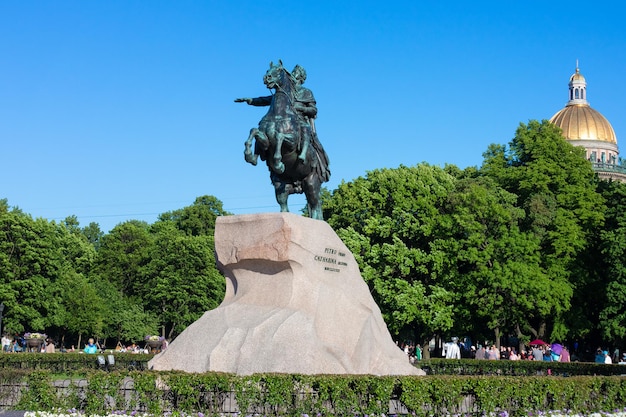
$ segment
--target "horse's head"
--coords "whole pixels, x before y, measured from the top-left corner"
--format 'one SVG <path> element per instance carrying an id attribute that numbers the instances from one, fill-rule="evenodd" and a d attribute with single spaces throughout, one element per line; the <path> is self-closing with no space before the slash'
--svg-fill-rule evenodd
<path id="1" fill-rule="evenodd" d="M 270 67 L 267 71 L 263 79 L 265 84 L 269 89 L 280 88 L 285 88 L 287 83 L 291 82 L 291 77 L 289 77 L 289 74 L 282 64 L 282 61 L 279 60 L 279 63 L 277 64 L 270 63 Z"/>

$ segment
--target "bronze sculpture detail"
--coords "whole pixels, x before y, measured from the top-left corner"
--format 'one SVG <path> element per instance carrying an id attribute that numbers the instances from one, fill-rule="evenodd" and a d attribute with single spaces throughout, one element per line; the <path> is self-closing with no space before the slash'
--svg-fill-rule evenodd
<path id="1" fill-rule="evenodd" d="M 330 174 L 328 157 L 317 137 L 314 122 L 317 112 L 316 102 L 310 89 L 301 86 L 307 76 L 305 70 L 298 64 L 290 74 L 279 61 L 278 65 L 271 63 L 263 79 L 266 86 L 275 93 L 270 96 L 251 98 L 239 98 L 234 102 L 243 102 L 257 106 L 269 106 L 268 113 L 260 120 L 258 128 L 252 128 L 249 136 L 245 143 L 244 158 L 248 162 L 256 166 L 258 157 L 265 161 L 270 171 L 270 178 L 275 189 L 276 200 L 279 204 L 281 212 L 288 212 L 287 200 L 289 195 L 295 193 L 305 193 L 309 216 L 314 219 L 323 220 L 320 196 L 321 184 L 329 180 Z M 252 145 L 254 139 L 254 151 Z"/>

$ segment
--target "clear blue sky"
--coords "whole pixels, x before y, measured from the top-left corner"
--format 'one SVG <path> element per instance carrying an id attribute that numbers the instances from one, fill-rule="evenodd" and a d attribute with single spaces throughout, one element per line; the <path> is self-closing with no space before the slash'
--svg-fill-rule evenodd
<path id="1" fill-rule="evenodd" d="M 278 210 L 265 166 L 252 167 L 243 160 L 243 142 L 266 110 L 232 102 L 235 98 L 269 94 L 261 81 L 270 61 L 282 60 L 288 69 L 299 63 L 308 71 L 307 85 L 318 100 L 317 130 L 331 160 L 330 190 L 373 169 L 427 162 L 434 165 L 455 164 L 462 168 L 480 164 L 489 143 L 508 143 L 520 122 L 551 117 L 567 103 L 568 81 L 578 58 L 581 72 L 587 79 L 589 103 L 612 123 L 625 156 L 626 152 L 626 30 L 624 2 L 580 1 L 473 2 L 369 1 L 17 1 L 0 1 L 0 197 L 34 216 L 57 221 L 74 214 L 83 226 L 96 221 L 105 232 L 129 218 L 155 222 L 158 214 L 190 205 L 198 195 L 212 194 L 223 201 L 225 209 L 237 214 Z M 291 196 L 292 212 L 303 208 L 304 198 Z"/>

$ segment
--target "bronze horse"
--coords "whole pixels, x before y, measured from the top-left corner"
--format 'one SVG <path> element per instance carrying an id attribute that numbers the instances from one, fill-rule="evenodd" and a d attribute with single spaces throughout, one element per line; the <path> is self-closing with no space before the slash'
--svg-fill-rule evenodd
<path id="1" fill-rule="evenodd" d="M 258 157 L 265 161 L 270 171 L 270 177 L 275 189 L 276 200 L 279 204 L 281 212 L 288 212 L 288 195 L 295 193 L 305 193 L 309 217 L 316 219 L 323 220 L 320 196 L 321 184 L 329 180 L 328 158 L 314 131 L 308 133 L 312 136 L 311 146 L 302 146 L 303 136 L 302 129 L 312 129 L 308 123 L 303 123 L 302 116 L 297 113 L 294 108 L 297 87 L 290 73 L 279 63 L 275 65 L 272 62 L 264 77 L 264 84 L 275 91 L 270 100 L 268 113 L 260 120 L 258 128 L 252 128 L 249 136 L 245 143 L 244 158 L 248 162 L 256 166 Z M 252 147 L 253 139 L 256 139 L 254 153 Z M 299 153 L 304 149 L 304 159 Z"/>

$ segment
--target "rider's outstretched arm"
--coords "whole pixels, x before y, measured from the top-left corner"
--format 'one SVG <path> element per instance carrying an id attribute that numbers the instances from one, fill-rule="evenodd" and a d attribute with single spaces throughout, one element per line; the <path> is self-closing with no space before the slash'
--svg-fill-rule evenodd
<path id="1" fill-rule="evenodd" d="M 238 98 L 233 101 L 238 102 L 245 102 L 250 105 L 257 106 L 268 106 L 270 105 L 272 100 L 272 96 L 271 95 L 269 96 L 260 97 L 254 98 Z"/>

